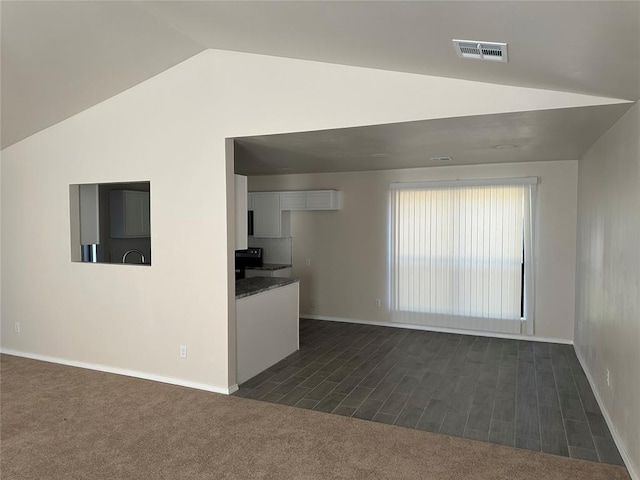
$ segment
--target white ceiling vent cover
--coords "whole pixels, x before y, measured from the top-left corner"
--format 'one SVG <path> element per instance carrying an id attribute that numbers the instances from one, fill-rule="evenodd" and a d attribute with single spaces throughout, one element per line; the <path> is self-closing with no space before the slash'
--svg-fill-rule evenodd
<path id="1" fill-rule="evenodd" d="M 468 40 L 462 40 L 452 39 L 457 53 L 460 58 L 469 58 L 500 62 L 508 62 L 507 45 L 506 43 L 491 42 Z"/>

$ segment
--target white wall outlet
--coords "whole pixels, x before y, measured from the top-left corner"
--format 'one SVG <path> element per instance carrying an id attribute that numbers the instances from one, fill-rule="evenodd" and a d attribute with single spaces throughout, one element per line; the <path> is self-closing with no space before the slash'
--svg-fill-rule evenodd
<path id="1" fill-rule="evenodd" d="M 376 299 L 375 302 L 376 307 L 381 307 L 381 299 Z"/>
<path id="2" fill-rule="evenodd" d="M 310 303 L 310 308 L 315 308 L 316 306 L 316 302 L 312 300 Z"/>
<path id="3" fill-rule="evenodd" d="M 305 260 L 306 266 L 311 266 L 311 260 L 312 259 L 308 258 Z"/>
<path id="4" fill-rule="evenodd" d="M 14 329 L 16 333 L 20 333 L 20 322 L 15 322 L 14 327 Z"/>
<path id="5" fill-rule="evenodd" d="M 179 354 L 180 358 L 187 358 L 187 347 L 183 345 L 180 345 L 179 350 Z"/>
<path id="6" fill-rule="evenodd" d="M 608 369 L 606 371 L 606 382 L 608 387 L 610 387 L 610 373 Z"/>

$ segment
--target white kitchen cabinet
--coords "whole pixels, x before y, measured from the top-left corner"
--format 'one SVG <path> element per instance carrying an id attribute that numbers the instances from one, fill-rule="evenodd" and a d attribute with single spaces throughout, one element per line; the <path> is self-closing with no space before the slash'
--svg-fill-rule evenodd
<path id="1" fill-rule="evenodd" d="M 125 238 L 150 237 L 150 193 L 146 192 L 129 190 L 112 190 L 110 193 L 110 238 Z"/>
<path id="2" fill-rule="evenodd" d="M 269 277 L 286 278 L 290 278 L 292 270 L 289 266 L 289 268 L 283 268 L 275 270 L 251 269 L 245 269 L 245 278 L 260 277 Z"/>
<path id="3" fill-rule="evenodd" d="M 284 211 L 324 210 L 340 210 L 339 191 L 335 190 L 311 190 L 309 191 L 293 191 L 271 192 L 280 194 L 280 208 Z"/>
<path id="4" fill-rule="evenodd" d="M 96 244 L 100 244 L 100 222 L 99 199 L 99 184 L 80 184 L 79 189 L 80 227 L 80 245 Z"/>
<path id="5" fill-rule="evenodd" d="M 280 193 L 276 192 L 252 192 L 253 212 L 253 237 L 290 237 L 290 215 L 288 211 L 282 211 L 280 204 Z"/>
<path id="6" fill-rule="evenodd" d="M 312 190 L 310 191 L 255 192 L 249 193 L 247 209 L 253 211 L 253 237 L 268 237 L 277 238 L 290 236 L 290 211 L 321 210 L 340 210 L 339 190 Z"/>
<path id="7" fill-rule="evenodd" d="M 281 192 L 280 195 L 281 201 L 280 206 L 281 210 L 304 210 L 306 207 L 306 192 Z"/>
<path id="8" fill-rule="evenodd" d="M 309 191 L 305 192 L 306 198 L 305 210 L 337 210 L 340 208 L 339 201 L 339 192 L 336 190 L 321 190 L 317 191 Z"/>
<path id="9" fill-rule="evenodd" d="M 234 175 L 235 197 L 235 249 L 239 250 L 248 248 L 248 209 L 247 176 Z"/>
<path id="10" fill-rule="evenodd" d="M 270 290 L 266 292 L 241 298 L 236 301 L 236 337 L 237 347 L 236 352 L 237 384 L 243 383 L 299 349 L 299 284 L 298 282 Z"/>

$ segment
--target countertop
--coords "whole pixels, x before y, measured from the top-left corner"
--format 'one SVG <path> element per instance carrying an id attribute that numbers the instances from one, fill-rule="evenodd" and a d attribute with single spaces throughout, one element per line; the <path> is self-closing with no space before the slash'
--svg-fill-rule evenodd
<path id="1" fill-rule="evenodd" d="M 289 285 L 300 281 L 299 279 L 289 278 L 265 277 L 253 277 L 236 281 L 236 300 L 268 291 L 277 288 Z"/>
<path id="2" fill-rule="evenodd" d="M 266 263 L 259 266 L 255 266 L 247 267 L 247 269 L 252 270 L 274 271 L 281 269 L 290 268 L 293 266 L 290 264 L 270 264 Z"/>

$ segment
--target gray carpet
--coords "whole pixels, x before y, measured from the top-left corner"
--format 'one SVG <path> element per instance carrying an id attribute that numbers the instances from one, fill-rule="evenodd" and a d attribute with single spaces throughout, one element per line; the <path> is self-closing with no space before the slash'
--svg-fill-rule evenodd
<path id="1" fill-rule="evenodd" d="M 220 395 L 142 380 L 3 355 L 1 359 L 1 440 L 0 475 L 5 480 L 50 479 L 383 479 L 593 479 L 612 480 L 629 478 L 624 468 L 403 428 L 291 407 Z"/>

